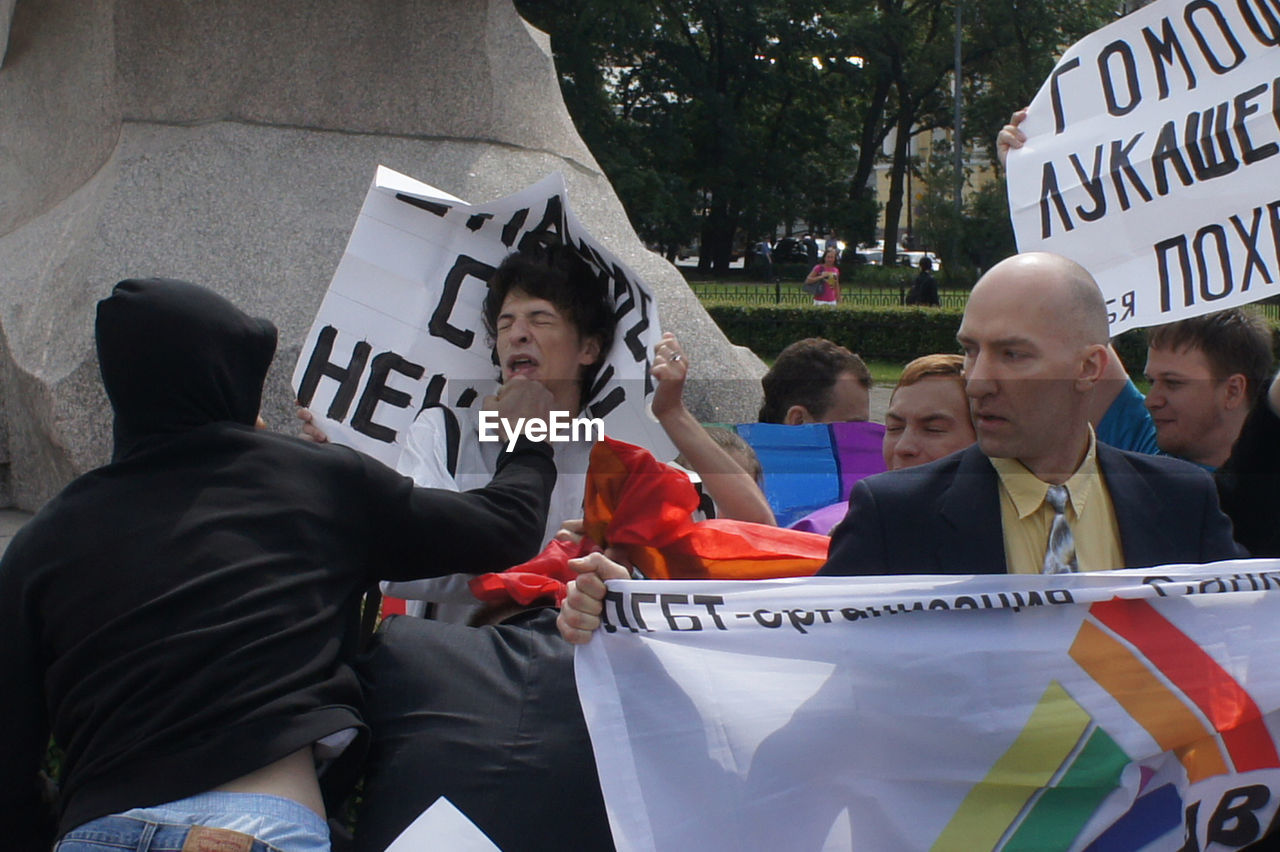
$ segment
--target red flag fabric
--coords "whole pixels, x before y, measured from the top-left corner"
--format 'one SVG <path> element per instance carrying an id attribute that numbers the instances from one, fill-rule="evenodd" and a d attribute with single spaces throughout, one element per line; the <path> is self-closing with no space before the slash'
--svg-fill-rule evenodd
<path id="1" fill-rule="evenodd" d="M 656 460 L 646 449 L 606 437 L 595 445 L 590 458 L 584 502 L 585 535 L 581 543 L 551 542 L 536 558 L 502 573 L 481 575 L 471 581 L 471 592 L 484 602 L 514 600 L 526 604 L 548 597 L 561 604 L 567 581 L 575 576 L 567 561 L 604 547 L 617 551 L 648 579 L 759 579 L 813 575 L 826 560 L 829 538 L 823 535 L 739 521 L 721 519 L 693 522 L 691 515 L 700 505 L 696 489 L 684 474 Z"/>
<path id="2" fill-rule="evenodd" d="M 582 556 L 599 549 L 586 536 L 580 542 L 550 541 L 542 552 L 527 562 L 503 572 L 479 575 L 468 583 L 474 597 L 486 603 L 497 603 L 513 600 L 526 606 L 547 598 L 553 599 L 556 606 L 561 605 L 567 590 L 567 582 L 577 576 L 568 566 L 568 560 Z"/>

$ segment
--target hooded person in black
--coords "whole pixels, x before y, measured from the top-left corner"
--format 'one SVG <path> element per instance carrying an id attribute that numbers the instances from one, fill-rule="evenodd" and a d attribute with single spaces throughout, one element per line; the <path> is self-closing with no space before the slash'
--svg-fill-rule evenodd
<path id="1" fill-rule="evenodd" d="M 367 743 L 357 682 L 348 664 L 356 652 L 360 595 L 378 579 L 409 579 L 462 571 L 499 571 L 536 553 L 555 476 L 549 447 L 524 440 L 502 458 L 490 486 L 463 494 L 418 488 L 380 463 L 344 447 L 313 444 L 253 428 L 277 335 L 270 322 L 249 317 L 212 291 L 179 281 L 124 280 L 99 304 L 96 329 L 101 374 L 115 413 L 113 461 L 73 481 L 19 532 L 0 563 L 0 832 L 6 850 L 48 849 L 52 840 L 91 820 L 221 789 L 274 793 L 254 785 L 276 765 L 311 767 L 313 745 L 345 745 L 345 760 L 357 760 Z M 42 823 L 38 773 L 50 732 L 63 752 L 56 830 Z M 530 414 L 537 415 L 541 398 L 531 397 Z"/>

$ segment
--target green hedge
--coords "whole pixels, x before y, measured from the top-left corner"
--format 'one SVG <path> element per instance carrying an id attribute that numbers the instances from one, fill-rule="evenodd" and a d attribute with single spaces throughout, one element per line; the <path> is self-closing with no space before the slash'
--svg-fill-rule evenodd
<path id="1" fill-rule="evenodd" d="M 1134 329 L 1121 334 L 1112 341 L 1113 345 L 1131 377 L 1138 379 L 1143 376 L 1147 352 L 1146 331 L 1142 329 Z"/>
<path id="2" fill-rule="evenodd" d="M 964 310 L 957 308 L 864 307 L 842 305 L 832 308 L 812 306 L 742 305 L 710 301 L 704 303 L 707 311 L 732 342 L 749 348 L 762 358 L 771 359 L 792 342 L 807 337 L 823 337 L 832 340 L 869 359 L 906 362 L 923 354 L 959 352 L 955 338 Z M 1130 330 L 1117 337 L 1114 344 L 1131 376 L 1141 376 L 1146 358 L 1145 331 Z M 1276 346 L 1280 349 L 1280 323 L 1271 320 Z"/>
<path id="3" fill-rule="evenodd" d="M 906 362 L 924 353 L 957 351 L 955 337 L 962 314 L 960 309 L 930 308 L 873 308 L 846 306 L 828 308 L 815 306 L 793 307 L 772 305 L 746 306 L 709 302 L 706 306 L 708 312 L 730 340 L 747 347 L 763 358 L 773 358 L 790 343 L 806 337 L 825 337 L 869 358 Z"/>

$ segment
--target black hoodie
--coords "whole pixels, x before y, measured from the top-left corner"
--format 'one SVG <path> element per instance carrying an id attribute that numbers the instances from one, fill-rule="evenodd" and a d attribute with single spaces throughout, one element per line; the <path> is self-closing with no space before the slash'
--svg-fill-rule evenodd
<path id="1" fill-rule="evenodd" d="M 464 494 L 422 489 L 369 457 L 341 447 L 318 445 L 253 429 L 277 334 L 269 322 L 249 317 L 209 290 L 174 280 L 122 281 L 98 307 L 96 332 L 103 379 L 116 416 L 113 462 L 78 478 L 31 520 L 14 539 L 0 565 L 0 833 L 5 849 L 47 849 L 52 837 L 40 824 L 36 776 L 50 730 L 64 753 L 57 836 L 96 817 L 192 796 L 273 762 L 327 735 L 353 727 L 363 733 L 349 750 L 365 747 L 358 686 L 348 664 L 355 651 L 359 596 L 374 581 L 500 570 L 531 556 L 538 548 L 555 473 L 549 448 L 524 441 L 503 458 L 490 486 Z"/>

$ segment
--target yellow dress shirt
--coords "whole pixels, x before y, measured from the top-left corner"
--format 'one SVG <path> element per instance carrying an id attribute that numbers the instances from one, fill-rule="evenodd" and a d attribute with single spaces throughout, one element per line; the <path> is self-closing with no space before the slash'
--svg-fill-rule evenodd
<path id="1" fill-rule="evenodd" d="M 998 475 L 1004 546 L 1008 573 L 1035 574 L 1041 573 L 1054 511 L 1045 499 L 1049 484 L 1039 479 L 1017 460 L 1009 458 L 990 458 Z M 1065 484 L 1069 495 L 1065 515 L 1073 534 L 1078 568 L 1081 572 L 1117 569 L 1125 566 L 1114 508 L 1104 478 L 1097 465 L 1095 435 L 1090 427 L 1088 450 L 1082 462 Z"/>

